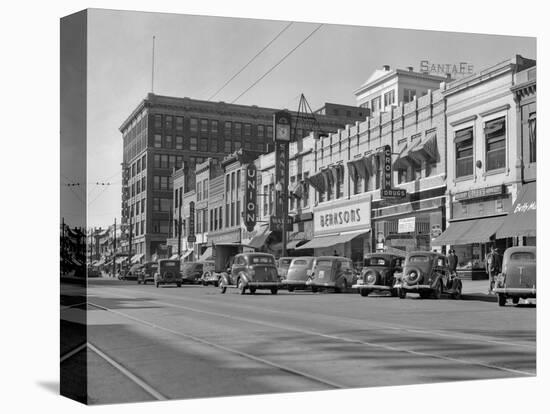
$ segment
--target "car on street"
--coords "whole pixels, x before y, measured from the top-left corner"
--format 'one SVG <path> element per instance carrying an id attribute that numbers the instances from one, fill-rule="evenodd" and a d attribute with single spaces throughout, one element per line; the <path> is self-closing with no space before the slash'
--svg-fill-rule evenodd
<path id="1" fill-rule="evenodd" d="M 402 273 L 402 267 L 406 256 L 402 256 L 386 253 L 370 253 L 364 259 L 364 265 L 358 278 L 357 283 L 351 287 L 356 288 L 362 296 L 366 297 L 373 292 L 390 292 L 392 296 L 397 296 L 397 289 L 394 288 L 395 282 L 395 273 Z"/>
<path id="2" fill-rule="evenodd" d="M 305 289 L 307 280 L 311 275 L 315 260 L 315 257 L 309 256 L 305 256 L 301 257 L 297 257 L 293 258 L 290 264 L 285 278 L 280 282 L 287 288 L 289 292 L 293 292 L 296 289 Z"/>
<path id="3" fill-rule="evenodd" d="M 154 275 L 156 271 L 158 268 L 158 263 L 153 261 L 148 261 L 150 262 L 145 262 L 141 267 L 139 272 L 138 275 L 137 283 L 139 284 L 144 283 L 142 284 L 147 284 L 147 282 L 154 282 Z"/>
<path id="4" fill-rule="evenodd" d="M 180 269 L 180 259 L 158 259 L 158 265 L 157 270 L 154 275 L 154 282 L 157 289 L 160 285 L 171 284 L 175 284 L 180 288 L 182 284 L 182 277 Z"/>
<path id="5" fill-rule="evenodd" d="M 204 262 L 199 261 L 195 262 L 182 262 L 181 267 L 182 279 L 183 283 L 188 283 L 193 284 L 202 283 L 202 277 L 205 270 L 209 266 Z"/>
<path id="6" fill-rule="evenodd" d="M 127 271 L 123 273 L 122 278 L 124 280 L 137 280 L 140 272 L 141 265 L 139 264 L 133 264 Z"/>
<path id="7" fill-rule="evenodd" d="M 276 294 L 281 285 L 274 256 L 267 253 L 242 253 L 235 256 L 229 273 L 222 273 L 218 286 L 221 293 L 225 293 L 227 288 L 237 288 L 241 294 L 245 294 L 247 289 L 253 294 L 258 289 L 263 289 L 270 290 L 272 294 Z"/>
<path id="8" fill-rule="evenodd" d="M 311 287 L 313 293 L 322 290 L 327 290 L 332 289 L 338 293 L 342 293 L 355 284 L 357 277 L 357 272 L 354 268 L 353 263 L 349 258 L 337 256 L 321 256 L 316 258 L 312 273 L 306 282 L 306 286 Z"/>
<path id="9" fill-rule="evenodd" d="M 292 262 L 293 258 L 291 257 L 280 257 L 277 261 L 278 274 L 281 279 L 285 279 L 291 262 Z"/>
<path id="10" fill-rule="evenodd" d="M 456 299 L 460 298 L 462 291 L 462 283 L 459 277 L 451 273 L 448 264 L 446 256 L 437 252 L 417 251 L 407 253 L 402 274 L 396 274 L 396 283 L 393 288 L 397 289 L 398 296 L 402 299 L 406 297 L 407 293 L 418 293 L 422 299 L 432 297 L 438 300 L 444 292 L 445 293 Z"/>
<path id="11" fill-rule="evenodd" d="M 519 246 L 506 249 L 503 256 L 502 271 L 497 277 L 495 287 L 493 291 L 497 296 L 499 306 L 505 306 L 508 299 L 511 299 L 513 304 L 517 305 L 520 299 L 525 299 L 536 298 L 536 247 L 532 246 Z"/>
<path id="12" fill-rule="evenodd" d="M 91 266 L 91 265 L 87 267 L 87 276 L 88 278 L 95 277 L 100 277 L 101 275 L 101 274 L 98 267 L 96 266 Z"/>

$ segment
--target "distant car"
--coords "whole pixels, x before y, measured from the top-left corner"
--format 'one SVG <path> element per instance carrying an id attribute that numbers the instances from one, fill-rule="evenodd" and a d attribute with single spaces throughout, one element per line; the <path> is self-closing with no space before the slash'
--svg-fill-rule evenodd
<path id="1" fill-rule="evenodd" d="M 138 274 L 138 278 L 137 283 L 139 284 L 144 283 L 142 284 L 147 284 L 147 282 L 154 282 L 154 275 L 158 268 L 158 264 L 157 262 L 149 261 L 151 262 L 146 262 L 142 265 L 139 273 Z"/>
<path id="2" fill-rule="evenodd" d="M 536 298 L 536 247 L 532 246 L 519 246 L 517 247 L 511 247 L 505 250 L 502 265 L 502 273 L 497 276 L 496 285 L 493 291 L 497 294 L 499 306 L 505 306 L 508 299 L 511 298 L 513 304 L 518 304 L 520 299 Z"/>
<path id="3" fill-rule="evenodd" d="M 299 257 L 293 258 L 289 266 L 286 276 L 287 277 L 280 282 L 287 287 L 288 291 L 292 292 L 296 289 L 305 289 L 307 280 L 311 275 L 313 266 L 315 261 L 315 257 L 307 256 Z"/>
<path id="4" fill-rule="evenodd" d="M 231 270 L 229 274 L 225 273 L 222 274 L 219 282 L 220 293 L 224 293 L 228 287 L 236 287 L 243 295 L 248 288 L 252 294 L 258 289 L 265 289 L 270 290 L 272 294 L 277 294 L 280 284 L 275 260 L 273 255 L 265 253 L 242 253 L 236 255 L 231 266 Z"/>
<path id="5" fill-rule="evenodd" d="M 316 258 L 312 273 L 306 282 L 306 286 L 311 287 L 312 291 L 334 289 L 337 293 L 344 292 L 356 283 L 357 276 L 357 272 L 354 268 L 351 259 L 345 257 L 335 256 L 321 256 Z"/>
<path id="6" fill-rule="evenodd" d="M 351 287 L 358 289 L 361 296 L 368 296 L 371 292 L 382 291 L 386 291 L 390 292 L 392 296 L 397 296 L 397 289 L 394 288 L 395 282 L 395 273 L 401 273 L 403 264 L 405 257 L 393 254 L 383 253 L 373 253 L 367 255 L 364 260 L 364 265 L 356 284 Z"/>
<path id="7" fill-rule="evenodd" d="M 460 298 L 462 290 L 462 284 L 461 280 L 450 272 L 446 256 L 435 252 L 419 251 L 415 251 L 407 254 L 402 274 L 396 274 L 396 283 L 394 287 L 397 291 L 399 297 L 403 299 L 407 293 L 418 293 L 422 299 L 432 297 L 438 300 L 444 292 L 456 299 Z"/>
<path id="8" fill-rule="evenodd" d="M 87 277 L 100 277 L 101 275 L 100 271 L 99 271 L 98 267 L 94 266 L 88 266 L 87 269 Z"/>
<path id="9" fill-rule="evenodd" d="M 180 288 L 182 284 L 182 276 L 180 270 L 180 260 L 176 259 L 175 260 L 169 259 L 159 259 L 158 262 L 158 267 L 156 272 L 154 276 L 154 281 L 157 288 L 161 285 L 170 284 L 175 284 Z"/>
<path id="10" fill-rule="evenodd" d="M 281 279 L 285 279 L 291 262 L 292 262 L 293 258 L 291 257 L 280 257 L 277 261 L 278 274 Z"/>
<path id="11" fill-rule="evenodd" d="M 183 262 L 181 266 L 182 279 L 183 283 L 189 283 L 194 284 L 202 282 L 202 278 L 204 271 L 204 262 Z"/>
<path id="12" fill-rule="evenodd" d="M 125 280 L 137 280 L 139 274 L 141 270 L 141 265 L 139 264 L 133 264 L 127 271 L 123 273 L 122 279 Z"/>

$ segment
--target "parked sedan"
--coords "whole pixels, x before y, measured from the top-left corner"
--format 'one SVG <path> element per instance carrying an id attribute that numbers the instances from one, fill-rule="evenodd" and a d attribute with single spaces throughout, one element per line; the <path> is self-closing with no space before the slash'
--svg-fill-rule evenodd
<path id="1" fill-rule="evenodd" d="M 356 284 L 351 287 L 357 288 L 361 296 L 367 296 L 372 292 L 388 291 L 393 296 L 397 296 L 397 289 L 394 288 L 395 282 L 395 273 L 401 273 L 403 263 L 406 257 L 393 254 L 383 253 L 373 253 L 367 255 L 364 260 L 364 266 L 359 277 Z"/>
<path id="2" fill-rule="evenodd" d="M 281 279 L 285 279 L 286 278 L 289 267 L 293 259 L 292 257 L 280 257 L 277 261 L 278 274 Z"/>
<path id="3" fill-rule="evenodd" d="M 508 299 L 511 298 L 513 304 L 518 304 L 520 299 L 536 298 L 536 247 L 532 246 L 509 247 L 504 253 L 502 268 L 502 273 L 497 277 L 496 286 L 494 290 L 498 297 L 499 306 L 505 306 Z"/>
<path id="4" fill-rule="evenodd" d="M 310 256 L 306 256 L 302 257 L 298 257 L 291 260 L 285 280 L 284 278 L 281 283 L 286 286 L 289 292 L 292 292 L 296 289 L 305 289 L 307 279 L 311 276 L 313 265 L 314 267 L 315 258 Z"/>
<path id="5" fill-rule="evenodd" d="M 402 275 L 396 275 L 396 283 L 394 287 L 397 291 L 400 298 L 405 298 L 407 293 L 415 292 L 419 294 L 421 298 L 425 298 L 432 297 L 438 300 L 443 293 L 447 293 L 456 299 L 460 298 L 462 290 L 462 284 L 461 280 L 450 272 L 446 256 L 435 252 L 415 251 L 407 254 Z"/>
<path id="6" fill-rule="evenodd" d="M 138 274 L 138 278 L 137 283 L 139 284 L 144 283 L 142 284 L 147 284 L 147 282 L 154 282 L 154 275 L 156 272 L 158 268 L 158 264 L 159 263 L 150 261 L 145 263 L 141 266 L 140 272 Z"/>
<path id="7" fill-rule="evenodd" d="M 180 270 L 180 260 L 160 259 L 158 262 L 158 267 L 157 271 L 154 276 L 154 281 L 157 288 L 161 285 L 168 284 L 175 284 L 180 288 L 182 283 L 182 278 Z"/>
<path id="8" fill-rule="evenodd" d="M 265 289 L 270 290 L 272 294 L 277 294 L 279 287 L 281 286 L 277 272 L 277 269 L 273 255 L 264 253 L 242 253 L 235 256 L 229 274 L 223 273 L 220 278 L 219 285 L 221 293 L 225 293 L 227 288 L 237 288 L 243 295 L 248 288 L 252 294 L 258 289 Z"/>
<path id="9" fill-rule="evenodd" d="M 189 283 L 193 284 L 198 283 L 202 283 L 202 277 L 206 267 L 204 262 L 184 262 L 181 266 L 182 279 L 183 283 Z"/>
<path id="10" fill-rule="evenodd" d="M 321 256 L 316 258 L 311 277 L 306 282 L 306 286 L 310 286 L 313 291 L 333 289 L 339 293 L 346 291 L 348 287 L 352 286 L 356 283 L 357 273 L 353 267 L 353 263 L 349 258 L 336 256 Z"/>

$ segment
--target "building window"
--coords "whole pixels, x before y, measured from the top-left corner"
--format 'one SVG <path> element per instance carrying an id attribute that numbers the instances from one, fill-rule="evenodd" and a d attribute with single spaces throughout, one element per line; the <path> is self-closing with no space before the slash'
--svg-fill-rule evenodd
<path id="1" fill-rule="evenodd" d="M 224 151 L 227 155 L 228 154 L 232 152 L 232 144 L 231 140 L 225 140 L 224 143 Z"/>
<path id="2" fill-rule="evenodd" d="M 197 149 L 197 137 L 192 137 L 189 139 L 190 147 L 189 149 L 192 151 L 196 151 Z"/>
<path id="3" fill-rule="evenodd" d="M 196 196 L 197 201 L 201 201 L 202 199 L 202 182 L 198 181 L 200 182 L 197 183 Z"/>
<path id="4" fill-rule="evenodd" d="M 289 198 L 289 208 L 290 210 L 294 210 L 295 206 L 295 198 L 293 194 L 291 194 Z M 296 177 L 292 176 L 294 177 L 290 177 L 290 188 L 293 189 L 294 189 L 296 181 Z"/>
<path id="5" fill-rule="evenodd" d="M 207 152 L 208 150 L 208 138 L 201 138 L 200 141 L 200 151 Z"/>
<path id="6" fill-rule="evenodd" d="M 207 200 L 208 198 L 208 179 L 204 179 L 206 180 L 203 180 L 203 199 Z"/>
<path id="7" fill-rule="evenodd" d="M 169 115 L 166 115 L 165 118 L 165 130 L 170 131 L 173 129 L 173 117 Z"/>
<path id="8" fill-rule="evenodd" d="M 267 126 L 266 129 L 266 137 L 270 140 L 274 139 L 273 138 L 273 127 L 271 126 Z"/>
<path id="9" fill-rule="evenodd" d="M 404 183 L 408 181 L 407 179 L 408 174 L 408 170 L 405 168 L 401 168 L 397 170 L 397 178 L 398 184 Z"/>
<path id="10" fill-rule="evenodd" d="M 169 158 L 167 154 L 163 154 L 160 156 L 161 160 L 160 167 L 165 169 L 169 168 Z"/>
<path id="11" fill-rule="evenodd" d="M 226 121 L 224 124 L 224 134 L 226 138 L 231 137 L 231 134 L 232 124 L 230 121 Z"/>
<path id="12" fill-rule="evenodd" d="M 143 167 L 141 167 L 143 171 L 146 169 L 146 155 L 144 155 L 141 160 L 142 166 Z"/>
<path id="13" fill-rule="evenodd" d="M 195 118 L 191 118 L 190 121 L 190 132 L 194 133 L 198 132 L 198 120 Z"/>
<path id="14" fill-rule="evenodd" d="M 536 112 L 534 112 L 529 114 L 528 122 L 529 138 L 529 163 L 536 163 Z"/>
<path id="15" fill-rule="evenodd" d="M 263 139 L 265 135 L 265 130 L 263 125 L 258 125 L 257 128 L 257 137 Z"/>
<path id="16" fill-rule="evenodd" d="M 157 148 L 162 148 L 162 136 L 159 134 L 155 134 L 154 137 L 154 147 Z"/>
<path id="17" fill-rule="evenodd" d="M 213 152 L 218 152 L 218 142 L 217 138 L 215 138 L 210 141 L 210 151 Z"/>
<path id="18" fill-rule="evenodd" d="M 176 169 L 180 169 L 182 167 L 183 161 L 183 156 L 176 156 L 176 162 L 175 167 Z"/>
<path id="19" fill-rule="evenodd" d="M 304 172 L 303 177 L 304 178 L 303 185 L 304 186 L 303 190 L 302 201 L 302 205 L 304 208 L 308 206 L 309 200 L 309 185 L 307 179 L 309 176 L 309 172 Z"/>
<path id="20" fill-rule="evenodd" d="M 486 155 L 486 170 L 488 171 L 505 168 L 506 131 L 505 124 L 505 116 L 485 123 Z"/>
<path id="21" fill-rule="evenodd" d="M 140 224 L 141 230 L 141 234 L 144 234 L 144 228 L 145 220 L 142 220 Z"/>
<path id="22" fill-rule="evenodd" d="M 386 107 L 394 104 L 395 102 L 395 92 L 396 91 L 392 90 L 387 92 L 384 94 L 384 107 Z"/>
<path id="23" fill-rule="evenodd" d="M 145 191 L 146 191 L 146 178 L 144 175 L 141 179 L 141 184 L 142 192 Z"/>
<path id="24" fill-rule="evenodd" d="M 156 114 L 154 117 L 154 127 L 155 131 L 161 131 L 162 129 L 162 115 L 160 114 Z"/>
<path id="25" fill-rule="evenodd" d="M 240 140 L 240 139 L 242 135 L 242 124 L 237 122 L 235 123 L 234 124 L 234 137 L 235 137 Z"/>
<path id="26" fill-rule="evenodd" d="M 210 232 L 213 231 L 214 220 L 213 219 L 213 210 L 210 210 L 209 213 L 210 216 L 209 221 L 209 230 Z"/>
<path id="27" fill-rule="evenodd" d="M 171 135 L 167 135 L 165 138 L 165 148 L 173 149 L 173 142 L 172 137 Z"/>
<path id="28" fill-rule="evenodd" d="M 371 108 L 373 112 L 379 111 L 380 109 L 381 101 L 381 97 L 377 97 L 371 100 Z"/>
<path id="29" fill-rule="evenodd" d="M 175 149 L 183 150 L 183 145 L 184 139 L 183 141 L 183 136 L 176 136 L 175 139 Z"/>
<path id="30" fill-rule="evenodd" d="M 403 101 L 405 103 L 407 103 L 413 101 L 416 96 L 416 91 L 417 90 L 413 89 L 404 88 Z"/>
<path id="31" fill-rule="evenodd" d="M 274 184 L 270 184 L 269 187 L 269 215 L 271 216 L 273 213 L 274 195 Z"/>
<path id="32" fill-rule="evenodd" d="M 181 133 L 183 133 L 183 117 L 177 116 L 176 119 L 176 132 Z"/>
<path id="33" fill-rule="evenodd" d="M 201 133 L 206 134 L 208 133 L 208 120 L 206 119 L 201 119 Z"/>
<path id="34" fill-rule="evenodd" d="M 235 151 L 238 151 L 241 147 L 241 142 L 239 141 L 235 141 L 234 143 L 234 147 Z"/>
<path id="35" fill-rule="evenodd" d="M 141 210 L 142 214 L 145 213 L 145 199 L 142 199 L 141 202 Z"/>
<path id="36" fill-rule="evenodd" d="M 343 186 L 344 182 L 343 167 L 337 167 L 337 171 L 336 190 L 336 198 L 338 199 L 343 197 Z"/>
<path id="37" fill-rule="evenodd" d="M 263 215 L 264 217 L 268 215 L 268 187 L 269 186 L 265 185 L 263 187 L 263 193 L 262 197 L 263 201 Z"/>
<path id="38" fill-rule="evenodd" d="M 455 132 L 456 165 L 456 178 L 473 175 L 473 128 L 472 127 L 464 129 Z"/>
<path id="39" fill-rule="evenodd" d="M 251 135 L 251 124 L 244 124 L 244 136 L 246 137 Z"/>
<path id="40" fill-rule="evenodd" d="M 212 120 L 211 123 L 211 134 L 213 135 L 217 135 L 218 133 L 218 121 L 216 120 Z"/>

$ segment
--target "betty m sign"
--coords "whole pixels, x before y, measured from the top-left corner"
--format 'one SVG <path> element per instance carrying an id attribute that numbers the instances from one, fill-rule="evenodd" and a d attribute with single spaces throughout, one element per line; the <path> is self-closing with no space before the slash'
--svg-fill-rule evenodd
<path id="1" fill-rule="evenodd" d="M 245 208 L 244 215 L 244 223 L 246 228 L 248 232 L 252 232 L 254 230 L 257 220 L 257 170 L 254 163 L 249 163 L 246 169 L 245 188 L 245 195 L 244 204 Z"/>

